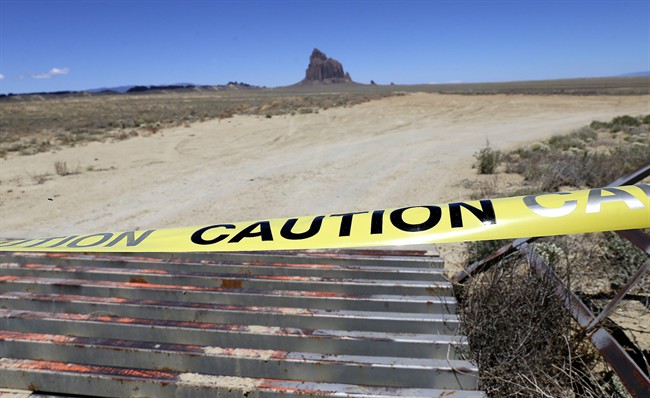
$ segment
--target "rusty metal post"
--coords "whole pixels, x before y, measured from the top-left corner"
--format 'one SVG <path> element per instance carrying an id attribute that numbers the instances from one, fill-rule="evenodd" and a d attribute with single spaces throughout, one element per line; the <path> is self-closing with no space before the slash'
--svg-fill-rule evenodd
<path id="1" fill-rule="evenodd" d="M 455 274 L 452 278 L 452 282 L 456 284 L 462 284 L 470 277 L 478 273 L 483 272 L 490 268 L 494 264 L 507 255 L 516 251 L 518 246 L 525 243 L 534 241 L 537 238 L 521 238 L 515 240 L 508 244 L 503 246 L 496 251 L 484 258 L 469 265 L 469 266 Z"/>
<path id="2" fill-rule="evenodd" d="M 650 268 L 650 260 L 647 260 L 617 293 L 609 302 L 606 307 L 602 310 L 598 316 L 593 319 L 591 323 L 587 326 L 586 330 L 588 333 L 596 327 L 614 311 L 620 302 L 630 289 L 647 273 Z"/>
<path id="3" fill-rule="evenodd" d="M 632 286 L 637 283 L 650 267 L 650 260 L 645 263 L 608 304 L 600 314 L 596 317 L 574 292 L 566 287 L 557 275 L 531 247 L 530 243 L 538 238 L 518 239 L 502 247 L 485 258 L 474 263 L 454 275 L 452 282 L 459 284 L 466 282 L 469 277 L 486 270 L 510 253 L 518 251 L 528 256 L 530 265 L 539 275 L 550 278 L 555 287 L 555 292 L 572 316 L 589 337 L 604 359 L 610 364 L 632 396 L 641 398 L 650 396 L 650 380 L 611 335 L 604 328 L 599 326 L 602 321 L 609 316 Z M 650 255 L 650 236 L 639 230 L 615 231 L 636 246 Z M 607 186 L 617 186 L 637 183 L 650 175 L 650 162 L 635 171 L 617 179 Z"/>

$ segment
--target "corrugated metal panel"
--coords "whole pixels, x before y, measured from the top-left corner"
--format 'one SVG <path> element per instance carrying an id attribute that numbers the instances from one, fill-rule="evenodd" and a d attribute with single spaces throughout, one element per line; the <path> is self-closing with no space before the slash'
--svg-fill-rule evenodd
<path id="1" fill-rule="evenodd" d="M 476 390 L 478 369 L 458 356 L 464 345 L 455 311 L 455 303 L 439 257 L 435 252 L 363 250 L 202 254 L 101 255 L 69 254 L 0 253 L 0 387 L 66 395 L 117 396 L 264 396 L 302 395 L 388 397 L 484 396 Z"/>

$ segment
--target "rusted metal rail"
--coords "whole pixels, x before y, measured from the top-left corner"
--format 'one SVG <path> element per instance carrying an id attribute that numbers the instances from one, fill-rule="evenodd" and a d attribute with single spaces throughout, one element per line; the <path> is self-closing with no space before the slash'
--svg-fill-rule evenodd
<path id="1" fill-rule="evenodd" d="M 463 284 L 471 277 L 490 268 L 506 256 L 517 251 L 527 256 L 529 264 L 539 275 L 549 279 L 555 285 L 555 293 L 578 324 L 587 334 L 593 345 L 597 348 L 601 355 L 617 374 L 631 395 L 636 398 L 650 397 L 650 378 L 601 324 L 617 306 L 632 286 L 637 283 L 650 267 L 650 260 L 645 262 L 598 315 L 594 314 L 580 299 L 577 295 L 567 288 L 559 276 L 544 261 L 534 250 L 530 244 L 537 238 L 516 239 L 485 258 L 470 265 L 465 269 L 457 273 L 452 279 L 454 283 Z M 639 230 L 616 232 L 649 255 L 650 255 L 650 236 Z M 608 186 L 615 186 L 633 184 L 639 182 L 650 175 L 650 163 L 637 170 L 616 180 Z"/>
<path id="2" fill-rule="evenodd" d="M 477 388 L 478 368 L 458 355 L 467 342 L 460 336 L 451 283 L 445 279 L 440 257 L 435 252 L 413 251 L 341 250 L 331 251 L 200 254 L 103 255 L 73 254 L 0 253 L 0 387 L 35 391 L 39 393 L 103 396 L 275 396 L 438 397 L 446 396 L 485 397 Z"/>

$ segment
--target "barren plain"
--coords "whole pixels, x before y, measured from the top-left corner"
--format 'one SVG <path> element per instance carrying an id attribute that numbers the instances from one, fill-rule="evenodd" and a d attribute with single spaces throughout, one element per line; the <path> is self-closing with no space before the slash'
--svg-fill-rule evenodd
<path id="1" fill-rule="evenodd" d="M 407 93 L 350 106 L 331 108 L 308 114 L 247 115 L 197 122 L 119 141 L 86 143 L 72 147 L 62 147 L 29 156 L 10 154 L 0 160 L 0 236 L 22 238 L 137 229 L 185 226 L 290 216 L 358 211 L 468 199 L 467 181 L 476 180 L 473 154 L 488 143 L 494 148 L 507 150 L 587 125 L 593 120 L 608 120 L 617 115 L 650 114 L 650 95 L 531 95 L 509 94 L 459 95 L 435 93 Z M 64 162 L 71 174 L 61 176 L 54 170 Z"/>

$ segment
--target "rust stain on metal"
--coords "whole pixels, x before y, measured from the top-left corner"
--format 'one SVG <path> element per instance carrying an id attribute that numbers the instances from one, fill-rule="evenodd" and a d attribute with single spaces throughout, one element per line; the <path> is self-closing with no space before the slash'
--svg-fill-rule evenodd
<path id="1" fill-rule="evenodd" d="M 101 374 L 115 376 L 121 376 L 134 377 L 144 379 L 177 380 L 177 373 L 173 372 L 166 372 L 154 370 L 138 369 L 119 368 L 97 365 L 86 365 L 71 363 L 42 360 L 14 359 L 3 359 L 4 362 L 2 367 L 9 367 L 6 365 L 25 371 L 33 370 L 67 374 L 71 373 L 92 374 Z"/>
<path id="2" fill-rule="evenodd" d="M 220 286 L 221 288 L 230 289 L 241 289 L 243 285 L 243 280 L 239 279 L 221 279 L 221 283 Z"/>
<path id="3" fill-rule="evenodd" d="M 138 349 L 193 353 L 204 353 L 204 347 L 196 345 L 179 344 L 144 342 L 116 339 L 85 337 L 66 336 L 49 334 L 31 333 L 0 331 L 0 341 L 34 342 L 43 343 L 49 343 L 61 345 L 72 345 L 77 348 L 96 347 L 108 348 L 114 350 Z"/>
<path id="4" fill-rule="evenodd" d="M 391 263 L 369 263 L 381 257 L 376 251 L 331 254 L 324 253 L 270 253 L 266 256 L 242 255 L 247 262 L 235 261 L 237 256 L 212 254 L 188 254 L 159 259 L 127 256 L 54 254 L 51 258 L 26 255 L 16 261 L 27 265 L 6 266 L 14 276 L 4 275 L 0 303 L 9 309 L 0 310 L 0 318 L 8 331 L 0 332 L 2 351 L 49 359 L 66 359 L 76 363 L 0 358 L 0 375 L 17 374 L 30 381 L 45 374 L 57 383 L 94 383 L 98 380 L 120 386 L 114 390 L 100 390 L 107 395 L 122 395 L 145 381 L 150 395 L 159 397 L 188 386 L 217 396 L 226 386 L 220 378 L 255 381 L 251 395 L 339 395 L 348 391 L 384 391 L 382 387 L 373 388 L 375 381 L 361 382 L 364 370 L 377 373 L 377 385 L 385 382 L 384 373 L 405 363 L 401 371 L 410 370 L 411 355 L 397 355 L 394 346 L 389 354 L 378 352 L 393 344 L 404 344 L 406 350 L 415 350 L 427 340 L 405 335 L 428 334 L 417 325 L 418 331 L 411 330 L 411 316 L 394 315 L 380 304 L 404 303 L 415 312 L 429 313 L 421 296 L 396 294 L 394 286 L 410 286 L 406 276 L 403 283 L 382 280 L 400 269 L 398 262 L 407 258 L 390 259 Z M 372 284 L 372 291 L 385 287 L 386 293 L 342 293 Z M 319 270 L 335 269 L 350 277 L 317 277 Z M 182 377 L 188 373 L 205 376 L 195 384 Z M 360 265 L 352 258 L 335 259 L 349 255 L 368 255 Z M 407 269 L 430 267 L 419 260 Z M 385 269 L 386 273 L 375 279 L 366 271 L 381 272 Z M 409 380 L 388 382 L 411 387 Z M 419 279 L 411 285 L 426 287 Z M 430 314 L 431 322 L 437 322 L 437 315 Z M 358 271 L 364 272 L 365 278 L 354 275 Z M 400 333 L 404 338 L 386 338 Z M 249 288 L 254 280 L 260 288 Z M 341 291 L 338 284 L 351 286 Z M 282 303 L 283 307 L 264 305 Z M 372 319 L 367 329 L 365 319 Z M 395 387 L 396 397 L 402 388 Z M 273 378 L 260 377 L 272 374 Z"/>
<path id="5" fill-rule="evenodd" d="M 437 296 L 439 295 L 438 291 L 439 290 L 434 287 L 431 286 L 427 287 L 425 289 L 429 295 L 433 296 Z"/>
<path id="6" fill-rule="evenodd" d="M 67 257 L 67 254 L 65 253 L 44 253 L 44 256 L 50 258 L 62 258 Z"/>
<path id="7" fill-rule="evenodd" d="M 253 278 L 262 280 L 285 281 L 314 281 L 321 280 L 321 278 L 308 277 L 294 276 L 285 276 L 279 275 L 281 276 L 271 275 L 261 275 L 257 276 L 254 276 Z"/>
<path id="8" fill-rule="evenodd" d="M 311 389 L 307 389 L 291 387 L 282 387 L 277 385 L 283 381 L 277 380 L 264 379 L 259 386 L 261 388 L 280 393 L 294 394 L 299 395 L 328 396 L 327 395 L 335 393 L 337 391 L 327 391 Z"/>
<path id="9" fill-rule="evenodd" d="M 297 315 L 314 315 L 312 310 L 303 308 L 283 307 L 248 306 L 204 303 L 194 302 L 181 302 L 163 301 L 144 299 L 129 299 L 118 297 L 108 297 L 86 296 L 59 294 L 42 294 L 23 292 L 8 292 L 4 293 L 0 293 L 0 297 L 20 299 L 26 299 L 34 301 L 59 302 L 78 302 L 114 304 L 121 304 L 137 306 L 154 306 L 184 308 L 216 310 L 221 311 L 260 312 Z"/>
<path id="10" fill-rule="evenodd" d="M 332 269 L 345 268 L 340 266 L 327 264 L 318 264 L 298 263 L 294 264 L 290 263 L 267 263 L 263 265 L 268 265 L 276 267 L 296 268 L 313 269 Z"/>
<path id="11" fill-rule="evenodd" d="M 358 296 L 354 296 L 335 292 L 315 291 L 287 291 L 286 293 L 287 295 L 296 296 L 314 297 L 327 298 L 335 298 L 333 297 L 343 298 L 360 297 Z"/>
<path id="12" fill-rule="evenodd" d="M 249 330 L 249 325 L 223 324 L 211 323 L 207 322 L 187 321 L 163 320 L 140 318 L 120 317 L 107 315 L 91 314 L 55 313 L 41 313 L 24 311 L 6 310 L 0 310 L 0 316 L 15 318 L 36 319 L 57 319 L 71 321 L 88 321 L 117 324 L 150 326 L 171 327 L 199 329 L 203 329 L 231 331 L 245 331 Z"/>
<path id="13" fill-rule="evenodd" d="M 144 274 L 165 275 L 169 275 L 168 271 L 157 269 L 138 269 L 134 270 L 130 269 L 113 268 L 103 267 L 79 266 L 68 266 L 33 263 L 22 264 L 12 263 L 0 263 L 1 266 L 13 266 L 26 269 L 50 271 L 75 272 L 96 273 L 119 274 Z"/>

